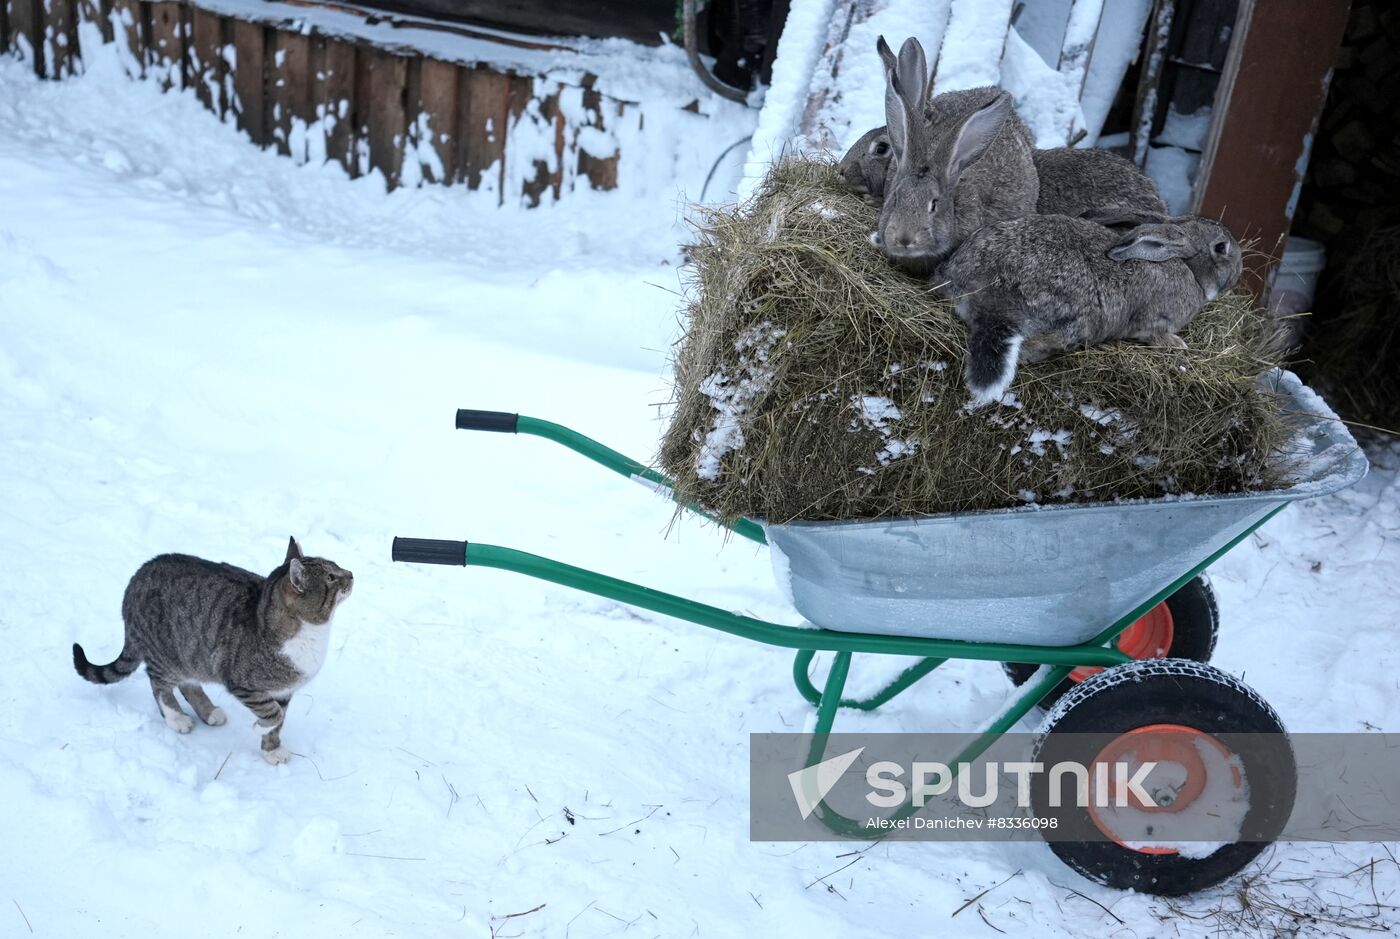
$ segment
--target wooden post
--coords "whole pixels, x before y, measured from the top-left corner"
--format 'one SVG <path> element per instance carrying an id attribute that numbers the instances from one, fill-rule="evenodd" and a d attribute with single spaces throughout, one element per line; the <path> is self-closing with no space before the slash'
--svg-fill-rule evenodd
<path id="1" fill-rule="evenodd" d="M 7 0 L 8 18 L 8 51 L 18 59 L 30 62 L 37 74 L 43 75 L 44 71 L 40 0 Z"/>
<path id="2" fill-rule="evenodd" d="M 45 73 L 50 78 L 62 78 L 76 73 L 79 69 L 76 28 L 76 0 L 42 0 L 38 10 L 42 15 L 42 33 L 43 37 Z"/>
<path id="3" fill-rule="evenodd" d="M 1234 39 L 1217 94 L 1214 118 L 1207 138 L 1195 188 L 1197 213 L 1221 219 L 1241 241 L 1257 239 L 1257 251 L 1247 258 L 1244 285 L 1262 297 L 1267 290 L 1291 222 L 1317 119 L 1325 102 L 1330 71 L 1346 25 L 1349 0 L 1244 0 L 1241 5 Z"/>
<path id="4" fill-rule="evenodd" d="M 187 9 L 183 4 L 175 2 L 151 2 L 150 7 L 150 52 L 148 63 L 151 73 L 161 84 L 164 89 L 184 87 L 186 66 L 184 18 L 187 14 Z"/>
<path id="5" fill-rule="evenodd" d="M 223 19 L 218 15 L 196 7 L 191 10 L 191 27 L 187 45 L 189 64 L 189 83 L 193 86 L 200 101 L 209 109 L 221 118 L 227 113 L 228 103 L 225 91 L 225 79 L 227 67 L 223 52 L 225 44 Z"/>
<path id="6" fill-rule="evenodd" d="M 417 149 L 430 148 L 435 152 L 438 169 L 426 164 L 422 168 L 424 179 L 429 182 L 449 184 L 456 179 L 456 141 L 458 134 L 460 67 L 454 64 L 424 57 L 418 71 L 416 100 L 414 104 L 415 117 L 410 121 L 411 136 Z"/>
<path id="7" fill-rule="evenodd" d="M 498 181 L 503 166 L 511 90 L 510 77 L 479 66 L 462 70 L 462 82 L 459 97 L 460 112 L 456 160 L 458 176 L 472 190 L 480 189 L 488 170 L 496 166 Z M 498 198 L 503 196 L 498 187 Z"/>
<path id="8" fill-rule="evenodd" d="M 618 153 L 614 152 L 610 157 L 597 157 L 579 146 L 577 156 L 578 175 L 588 179 L 591 187 L 596 190 L 610 190 L 617 187 Z M 621 118 L 623 111 L 622 102 L 607 102 L 593 85 L 597 78 L 590 74 L 584 77 L 582 103 L 584 109 L 591 117 L 591 126 L 599 131 L 605 131 Z"/>
<path id="9" fill-rule="evenodd" d="M 232 72 L 234 98 L 232 106 L 238 127 L 247 134 L 260 147 L 268 146 L 271 140 L 266 117 L 266 28 L 261 24 L 231 18 L 231 39 L 234 50 L 234 66 Z"/>
<path id="10" fill-rule="evenodd" d="M 364 104 L 358 115 L 359 130 L 366 142 L 368 153 L 368 169 L 377 169 L 383 174 L 388 190 L 396 189 L 400 179 L 407 128 L 405 105 L 407 67 L 405 58 L 379 49 L 367 48 L 360 50 L 357 95 Z"/>
<path id="11" fill-rule="evenodd" d="M 307 144 L 309 130 L 316 120 L 311 69 L 312 42 L 305 34 L 273 29 L 269 49 L 271 54 L 270 83 L 268 91 L 270 129 L 273 141 L 282 155 L 291 157 L 299 163 L 308 159 Z"/>
<path id="12" fill-rule="evenodd" d="M 313 42 L 313 102 L 317 116 L 317 129 L 311 133 L 323 135 L 326 159 L 340 162 L 350 176 L 357 177 L 361 172 L 357 158 L 355 121 L 356 93 L 356 49 L 354 45 L 335 38 L 320 38 Z"/>
<path id="13" fill-rule="evenodd" d="M 1129 156 L 1139 167 L 1145 167 L 1153 133 L 1156 114 L 1159 106 L 1170 33 L 1177 6 L 1177 0 L 1154 0 L 1153 9 L 1148 21 L 1146 42 L 1140 57 L 1141 69 L 1134 106 L 1130 131 Z"/>

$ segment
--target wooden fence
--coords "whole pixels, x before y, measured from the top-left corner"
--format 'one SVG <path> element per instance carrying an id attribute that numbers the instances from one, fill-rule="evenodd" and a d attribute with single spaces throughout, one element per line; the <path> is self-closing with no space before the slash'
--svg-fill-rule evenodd
<path id="1" fill-rule="evenodd" d="M 116 43 L 129 74 L 173 88 L 191 88 L 205 107 L 233 122 L 257 144 L 300 161 L 336 160 L 354 177 L 378 170 L 390 188 L 427 183 L 457 184 L 494 190 L 504 202 L 508 182 L 519 179 L 520 194 L 531 206 L 580 186 L 607 191 L 616 187 L 619 153 L 591 153 L 579 144 L 583 132 L 595 139 L 616 122 L 639 119 L 634 104 L 602 96 L 588 73 L 576 84 L 475 65 L 442 61 L 411 50 L 386 48 L 357 37 L 317 34 L 298 22 L 251 22 L 205 10 L 187 0 L 0 0 L 0 48 L 31 63 L 40 76 L 60 79 L 82 70 L 82 41 Z M 533 137 L 527 166 L 507 176 L 509 141 L 524 129 Z"/>

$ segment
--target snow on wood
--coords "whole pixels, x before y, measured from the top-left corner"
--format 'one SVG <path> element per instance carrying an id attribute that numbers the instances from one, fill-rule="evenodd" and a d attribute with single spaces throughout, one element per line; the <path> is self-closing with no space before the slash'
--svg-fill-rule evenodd
<path id="1" fill-rule="evenodd" d="M 934 92 L 938 93 L 999 83 L 1001 62 L 1013 9 L 1012 0 L 953 0 L 935 68 Z"/>

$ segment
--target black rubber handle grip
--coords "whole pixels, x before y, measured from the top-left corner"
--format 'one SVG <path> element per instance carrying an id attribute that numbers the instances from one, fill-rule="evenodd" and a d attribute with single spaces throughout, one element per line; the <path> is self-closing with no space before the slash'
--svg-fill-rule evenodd
<path id="1" fill-rule="evenodd" d="M 456 429 L 511 433 L 517 433 L 517 423 L 519 415 L 515 413 L 466 409 L 458 409 L 456 413 Z"/>
<path id="2" fill-rule="evenodd" d="M 392 542 L 391 557 L 394 562 L 439 564 L 465 567 L 468 542 L 462 541 L 395 537 Z"/>

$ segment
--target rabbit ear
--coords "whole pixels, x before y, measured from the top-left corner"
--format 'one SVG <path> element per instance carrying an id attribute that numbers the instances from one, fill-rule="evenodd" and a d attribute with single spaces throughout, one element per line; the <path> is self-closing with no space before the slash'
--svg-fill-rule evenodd
<path id="1" fill-rule="evenodd" d="M 1107 250 L 1106 255 L 1109 259 L 1119 261 L 1135 259 L 1157 262 L 1191 257 L 1198 249 L 1179 226 L 1167 224 L 1141 225 Z"/>
<path id="2" fill-rule="evenodd" d="M 948 160 L 946 177 L 949 186 L 955 185 L 962 171 L 983 155 L 1011 113 L 1011 97 L 1002 91 L 989 103 L 968 116 L 961 125 L 951 147 Z"/>
<path id="3" fill-rule="evenodd" d="M 899 81 L 898 64 L 882 35 L 876 44 L 885 68 L 886 87 L 885 92 L 885 111 L 887 131 L 897 159 L 905 151 L 908 138 L 908 131 L 911 117 L 906 106 L 906 100 Z"/>
<path id="4" fill-rule="evenodd" d="M 903 44 L 900 51 L 896 69 L 907 107 L 911 114 L 911 119 L 916 119 L 921 116 L 927 99 L 929 86 L 929 74 L 924 50 L 918 39 L 910 37 Z"/>
<path id="5" fill-rule="evenodd" d="M 889 73 L 897 71 L 897 62 L 894 54 L 884 37 L 880 35 L 877 40 L 877 51 L 884 65 L 885 71 Z"/>

